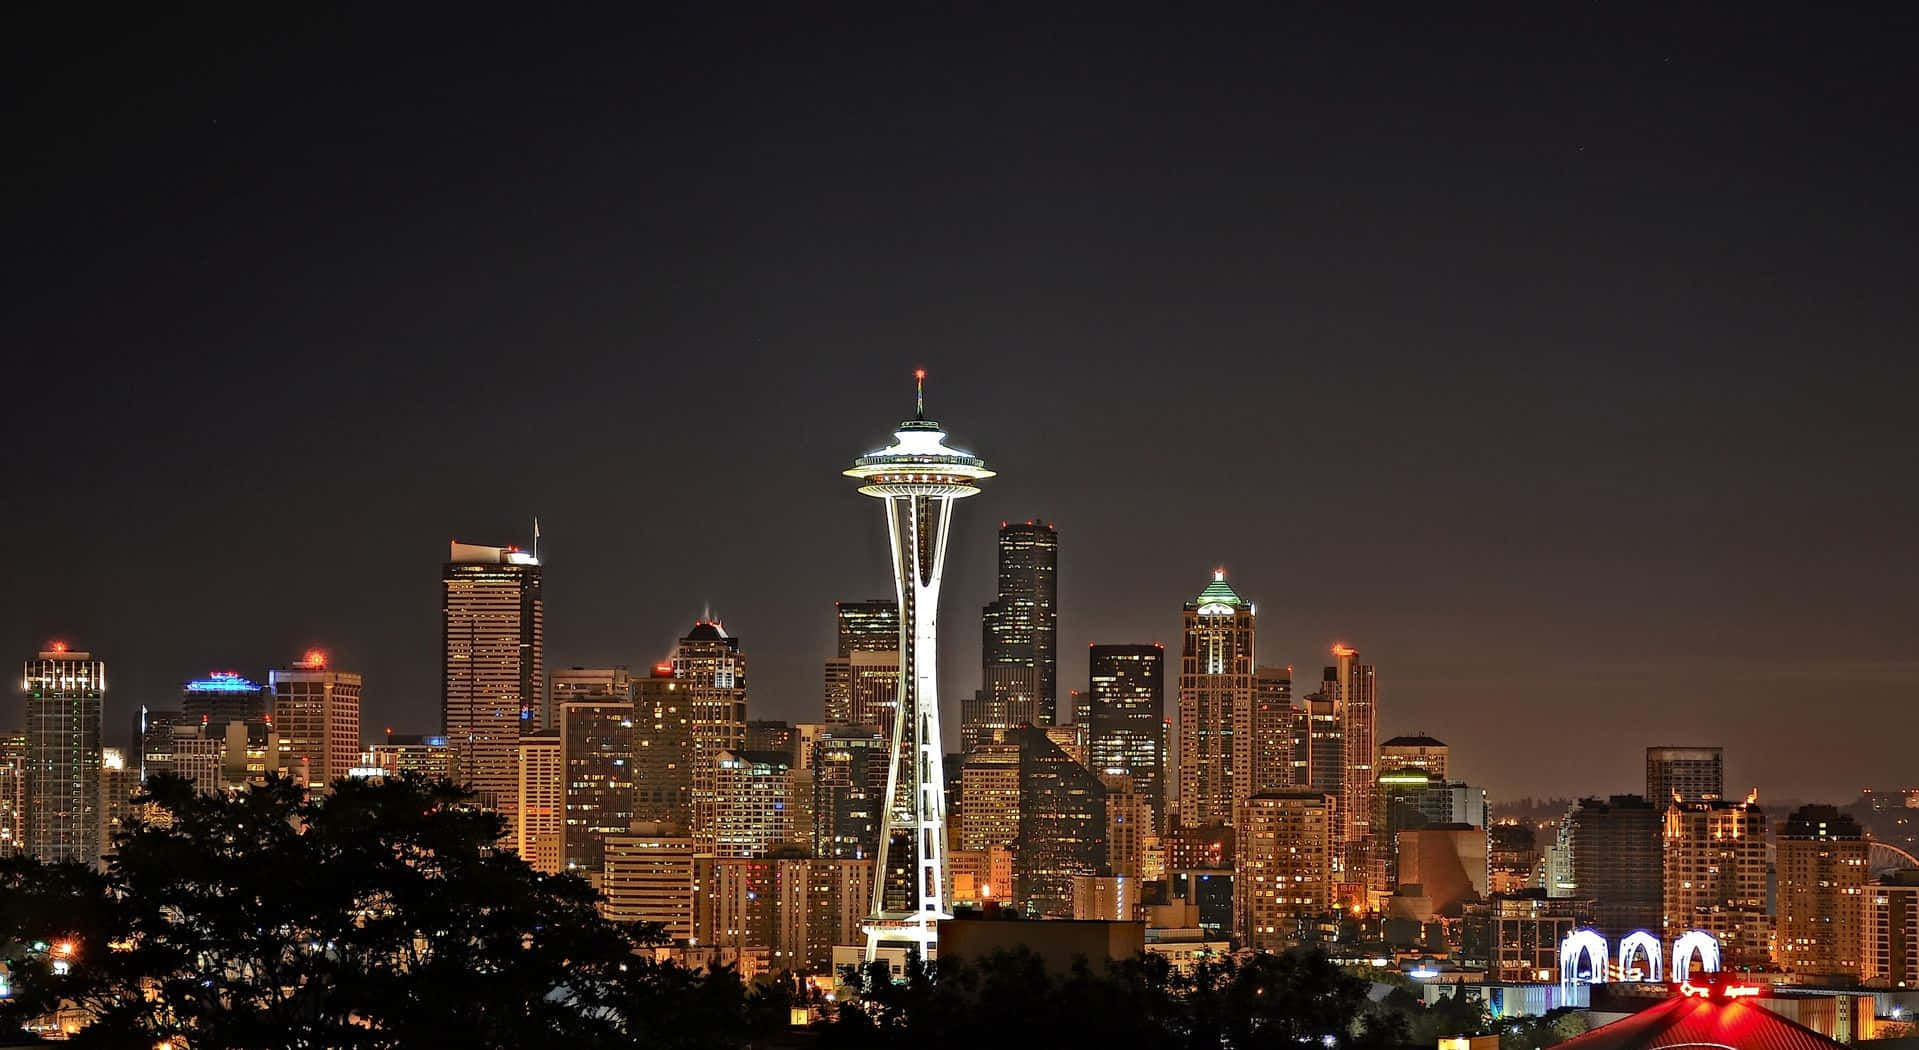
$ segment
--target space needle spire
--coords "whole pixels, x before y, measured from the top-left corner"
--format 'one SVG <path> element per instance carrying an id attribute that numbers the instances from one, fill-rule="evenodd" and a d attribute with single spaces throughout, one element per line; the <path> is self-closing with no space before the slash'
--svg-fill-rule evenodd
<path id="1" fill-rule="evenodd" d="M 947 863 L 945 778 L 937 692 L 936 613 L 953 505 L 956 500 L 977 494 L 979 481 L 995 476 L 979 457 L 947 446 L 941 425 L 924 417 L 924 369 L 916 371 L 916 416 L 899 424 L 893 444 L 858 458 L 844 474 L 861 482 L 860 493 L 883 500 L 895 574 L 900 620 L 900 675 L 892 730 L 888 739 L 891 751 L 885 813 L 875 871 L 873 907 L 863 929 L 867 937 L 866 959 L 873 960 L 882 941 L 916 946 L 922 959 L 932 958 L 939 919 L 951 917 L 951 887 Z M 894 876 L 896 867 L 907 872 L 903 880 Z"/>

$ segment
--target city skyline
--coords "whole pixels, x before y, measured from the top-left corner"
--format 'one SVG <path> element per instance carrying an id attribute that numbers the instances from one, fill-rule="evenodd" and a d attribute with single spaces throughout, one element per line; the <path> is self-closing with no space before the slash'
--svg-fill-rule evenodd
<path id="1" fill-rule="evenodd" d="M 1059 689 L 1081 687 L 1088 644 L 1178 643 L 1179 605 L 1219 566 L 1261 610 L 1259 663 L 1313 673 L 1335 642 L 1358 647 L 1382 676 L 1381 736 L 1430 731 L 1494 798 L 1638 791 L 1646 745 L 1723 745 L 1729 793 L 1839 801 L 1911 778 L 1900 736 L 1790 720 L 1842 704 L 1865 725 L 1902 724 L 1919 683 L 1909 412 L 1913 201 L 1902 39 L 1869 14 L 1836 12 L 1810 23 L 1748 11 L 1736 31 L 1701 11 L 1431 25 L 1331 9 L 1235 27 L 1108 24 L 902 21 L 745 34 L 727 20 L 611 22 L 594 34 L 480 26 L 456 49 L 423 13 L 286 27 L 269 63 L 248 23 L 202 15 L 19 35 L 28 166 L 3 207 L 16 258 L 11 311 L 23 390 L 83 391 L 82 424 L 54 430 L 34 411 L 0 419 L 9 448 L 74 491 L 7 522 L 20 561 L 0 632 L 22 654 L 60 638 L 112 665 L 103 723 L 112 745 L 138 705 L 170 710 L 182 682 L 230 667 L 256 679 L 313 647 L 365 678 L 365 733 L 438 731 L 436 564 L 447 540 L 530 544 L 535 514 L 544 532 L 547 667 L 653 664 L 710 608 L 754 657 L 753 718 L 811 718 L 833 641 L 832 602 L 886 596 L 890 571 L 858 498 L 822 479 L 885 435 L 869 422 L 913 366 L 932 372 L 940 409 L 1008 475 L 955 522 L 941 655 L 945 725 L 980 682 L 971 611 L 993 600 L 994 523 L 1039 519 L 1059 526 Z M 1087 56 L 1061 69 L 1061 38 Z"/>

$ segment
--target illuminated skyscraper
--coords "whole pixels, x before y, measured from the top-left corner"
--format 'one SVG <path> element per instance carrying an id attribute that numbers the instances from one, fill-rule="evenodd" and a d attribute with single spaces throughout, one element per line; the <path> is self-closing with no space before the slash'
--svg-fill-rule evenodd
<path id="1" fill-rule="evenodd" d="M 516 548 L 475 545 L 454 541 L 443 574 L 443 716 L 445 732 L 457 760 L 455 780 L 476 790 L 478 803 L 500 809 L 509 819 L 509 835 L 520 784 L 517 768 L 520 736 L 537 718 L 544 689 L 541 567 L 537 558 Z"/>
<path id="2" fill-rule="evenodd" d="M 575 667 L 549 670 L 543 707 L 537 728 L 557 728 L 558 705 L 575 700 L 628 700 L 632 698 L 632 677 L 625 666 Z"/>
<path id="3" fill-rule="evenodd" d="M 519 816 L 510 835 L 517 854 L 536 870 L 550 874 L 564 870 L 565 824 L 563 751 L 558 729 L 523 733 L 515 747 L 518 753 L 516 765 L 517 786 L 515 811 Z"/>
<path id="4" fill-rule="evenodd" d="M 63 643 L 55 643 L 24 665 L 27 760 L 26 794 L 27 818 L 26 852 L 49 862 L 68 860 L 91 865 L 101 857 L 102 701 L 106 686 L 103 661 L 94 660 L 88 652 L 69 651 Z"/>
<path id="5" fill-rule="evenodd" d="M 1292 790 L 1301 787 L 1307 759 L 1301 750 L 1307 739 L 1303 724 L 1306 718 L 1305 712 L 1293 702 L 1293 667 L 1257 667 L 1254 677 L 1254 706 L 1251 722 L 1251 792 Z"/>
<path id="6" fill-rule="evenodd" d="M 1243 804 L 1235 830 L 1236 843 L 1233 886 L 1235 931 L 1242 947 L 1268 951 L 1284 950 L 1297 942 L 1297 919 L 1325 911 L 1331 900 L 1331 808 L 1327 797 L 1312 790 L 1256 793 Z"/>
<path id="7" fill-rule="evenodd" d="M 1141 832 L 1146 835 L 1164 827 L 1165 793 L 1164 646 L 1157 643 L 1092 645 L 1089 650 L 1088 763 L 1097 774 L 1119 774 L 1130 778 L 1133 790 L 1145 799 L 1154 817 L 1152 828 Z"/>
<path id="8" fill-rule="evenodd" d="M 998 536 L 998 598 L 982 609 L 982 689 L 962 719 L 962 746 L 971 747 L 995 730 L 1025 725 L 1048 726 L 1057 722 L 1057 532 L 1052 524 L 1035 521 L 1002 523 Z"/>
<path id="9" fill-rule="evenodd" d="M 893 599 L 872 599 L 863 601 L 840 601 L 835 603 L 838 657 L 847 657 L 856 652 L 895 652 L 899 645 L 899 614 L 897 601 Z"/>
<path id="10" fill-rule="evenodd" d="M 803 787 L 810 792 L 810 783 L 803 785 L 797 777 L 797 765 L 789 754 L 726 749 L 716 756 L 717 813 L 713 851 L 717 857 L 754 858 L 765 857 L 777 847 L 791 844 L 810 834 L 810 828 L 801 828 L 795 819 L 798 809 L 796 802 Z"/>
<path id="11" fill-rule="evenodd" d="M 1422 734 L 1394 737 L 1379 745 L 1379 765 L 1382 770 L 1397 769 L 1422 769 L 1432 774 L 1437 781 L 1446 782 L 1449 776 L 1449 746 L 1436 739 Z"/>
<path id="12" fill-rule="evenodd" d="M 1662 929 L 1665 805 L 1627 794 L 1605 798 L 1584 798 L 1572 805 L 1565 819 L 1565 833 L 1570 852 L 1572 896 L 1593 900 L 1592 923 L 1601 933 L 1615 941 L 1639 929 L 1659 934 Z"/>
<path id="13" fill-rule="evenodd" d="M 189 725 L 209 725 L 217 728 L 229 722 L 258 722 L 274 710 L 272 691 L 232 671 L 213 671 L 205 677 L 187 682 L 183 687 L 181 709 Z"/>
<path id="14" fill-rule="evenodd" d="M 1862 977 L 1862 954 L 1869 941 L 1866 930 L 1870 845 L 1857 821 L 1828 805 L 1808 805 L 1794 811 L 1777 836 L 1776 964 L 1785 973 L 1834 978 L 1855 982 Z"/>
<path id="15" fill-rule="evenodd" d="M 1179 819 L 1184 825 L 1230 824 L 1250 791 L 1253 742 L 1255 607 L 1227 585 L 1224 571 L 1219 569 L 1205 589 L 1184 607 L 1184 644 L 1178 702 L 1179 776 Z"/>
<path id="16" fill-rule="evenodd" d="M 1357 650 L 1342 644 L 1331 648 L 1337 664 L 1327 668 L 1325 686 L 1335 702 L 1339 715 L 1343 749 L 1340 794 L 1337 804 L 1339 855 L 1348 869 L 1355 869 L 1364 863 L 1368 848 L 1377 757 L 1377 687 L 1374 667 L 1357 662 Z"/>
<path id="17" fill-rule="evenodd" d="M 28 765 L 27 740 L 23 733 L 0 736 L 0 857 L 19 855 L 25 851 L 26 828 L 26 784 Z"/>
<path id="18" fill-rule="evenodd" d="M 882 941 L 908 941 L 930 958 L 937 936 L 937 920 L 950 916 L 950 885 L 946 868 L 946 817 L 944 755 L 939 723 L 936 650 L 937 604 L 954 501 L 977 493 L 979 481 L 993 476 L 980 458 L 946 446 L 939 424 L 924 417 L 923 384 L 916 417 L 901 423 L 894 444 L 861 457 L 845 475 L 861 481 L 860 492 L 884 501 L 901 621 L 899 698 L 891 737 L 894 754 L 889 777 L 887 821 L 874 881 L 874 911 L 867 925 L 867 959 L 873 959 Z M 900 848 L 912 854 L 910 887 L 900 908 L 887 907 L 888 874 L 897 862 Z M 904 795 L 905 808 L 893 804 Z"/>
<path id="19" fill-rule="evenodd" d="M 1665 813 L 1664 856 L 1664 925 L 1668 942 L 1690 929 L 1710 931 L 1720 942 L 1722 959 L 1728 968 L 1762 968 L 1770 965 L 1771 924 L 1767 908 L 1767 830 L 1764 812 L 1755 801 L 1739 803 L 1720 801 L 1670 802 Z"/>
<path id="20" fill-rule="evenodd" d="M 596 881 L 602 870 L 606 836 L 627 832 L 635 819 L 634 791 L 635 709 L 632 701 L 608 696 L 600 699 L 571 699 L 556 705 L 555 714 L 561 747 L 564 817 L 563 868 Z"/>
<path id="21" fill-rule="evenodd" d="M 891 708 L 897 696 L 899 621 L 897 602 L 889 599 L 835 602 L 837 642 L 836 657 L 826 663 L 824 678 L 823 719 L 827 724 L 891 726 Z M 862 721 L 882 701 L 888 718 L 884 722 Z"/>
<path id="22" fill-rule="evenodd" d="M 279 766 L 316 788 L 325 788 L 359 764 L 361 753 L 361 675 L 329 668 L 325 652 L 312 649 L 289 669 L 276 669 L 269 672 L 270 689 L 273 695 L 274 726 L 279 735 L 281 752 Z"/>
<path id="23" fill-rule="evenodd" d="M 679 642 L 672 662 L 675 677 L 681 681 L 689 722 L 688 749 L 692 834 L 703 850 L 711 851 L 715 840 L 717 764 L 722 752 L 743 749 L 746 731 L 747 678 L 746 663 L 738 638 L 728 635 L 721 621 L 702 619 Z"/>
<path id="24" fill-rule="evenodd" d="M 1723 748 L 1700 746 L 1656 746 L 1647 748 L 1646 758 L 1647 776 L 1647 799 L 1656 805 L 1663 806 L 1677 797 L 1680 801 L 1709 801 L 1723 798 Z"/>
<path id="25" fill-rule="evenodd" d="M 640 821 L 663 823 L 690 838 L 692 775 L 692 724 L 686 683 L 676 678 L 671 661 L 654 665 L 650 677 L 633 681 L 635 696 L 635 818 Z"/>

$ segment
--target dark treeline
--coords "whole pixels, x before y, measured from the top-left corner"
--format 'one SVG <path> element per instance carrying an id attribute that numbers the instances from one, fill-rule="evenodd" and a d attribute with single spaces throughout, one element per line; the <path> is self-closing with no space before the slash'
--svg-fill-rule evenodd
<path id="1" fill-rule="evenodd" d="M 1030 953 L 946 963 L 938 976 L 915 964 L 903 983 L 886 980 L 883 968 L 848 976 L 853 995 L 808 1030 L 790 1027 L 791 1007 L 816 1004 L 808 987 L 788 975 L 745 982 L 728 967 L 698 973 L 635 953 L 659 941 L 658 927 L 608 922 L 583 879 L 537 873 L 514 854 L 494 848 L 502 823 L 454 786 L 405 778 L 339 782 L 330 796 L 314 799 L 283 778 L 232 795 L 196 793 L 186 781 L 160 776 L 142 797 L 147 815 L 118 836 L 107 870 L 16 857 L 0 862 L 0 952 L 13 994 L 0 1002 L 0 1026 L 9 1031 L 62 1016 L 84 1021 L 71 1046 L 189 1050 L 564 1047 L 714 1048 L 800 1044 L 847 1048 L 1024 1045 L 1197 1048 L 1430 1046 L 1436 1036 L 1494 1031 L 1482 1008 L 1459 999 L 1428 1009 L 1402 989 L 1373 1003 L 1368 981 L 1343 972 L 1315 951 L 1265 955 L 1181 977 L 1153 956 L 1051 976 Z M 1508 1029 L 1513 1050 L 1546 1046 L 1571 1033 L 1549 1022 Z"/>

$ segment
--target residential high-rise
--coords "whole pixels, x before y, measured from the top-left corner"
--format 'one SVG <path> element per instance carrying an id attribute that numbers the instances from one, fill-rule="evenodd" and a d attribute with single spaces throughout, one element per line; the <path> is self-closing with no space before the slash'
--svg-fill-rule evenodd
<path id="1" fill-rule="evenodd" d="M 679 641 L 673 660 L 674 675 L 682 681 L 689 720 L 688 760 L 690 767 L 692 834 L 703 850 L 711 850 L 715 840 L 717 764 L 721 752 L 743 749 L 746 729 L 747 668 L 738 637 L 729 636 L 719 620 L 702 619 Z"/>
<path id="2" fill-rule="evenodd" d="M 540 715 L 534 728 L 557 728 L 558 705 L 575 700 L 629 700 L 633 697 L 632 676 L 626 666 L 585 667 L 576 666 L 549 671 Z"/>
<path id="3" fill-rule="evenodd" d="M 961 784 L 957 817 L 959 849 L 968 852 L 982 852 L 996 846 L 1010 848 L 1019 837 L 1020 815 L 1020 752 L 1017 742 L 1003 740 L 1004 730 L 999 737 L 966 753 L 961 762 Z"/>
<path id="4" fill-rule="evenodd" d="M 1164 646 L 1153 644 L 1097 644 L 1090 646 L 1087 724 L 1089 764 L 1096 773 L 1125 775 L 1152 810 L 1154 829 L 1165 827 L 1166 755 L 1164 704 Z"/>
<path id="5" fill-rule="evenodd" d="M 634 790 L 635 710 L 632 700 L 608 696 L 598 699 L 570 699 L 556 704 L 555 714 L 561 747 L 563 798 L 563 868 L 596 881 L 602 871 L 606 836 L 626 832 L 635 820 Z"/>
<path id="6" fill-rule="evenodd" d="M 713 852 L 718 857 L 758 858 L 767 856 L 773 849 L 800 841 L 801 831 L 795 820 L 800 782 L 796 779 L 797 765 L 789 754 L 727 749 L 718 752 L 716 763 L 716 817 Z"/>
<path id="7" fill-rule="evenodd" d="M 1204 591 L 1184 605 L 1184 643 L 1178 701 L 1179 779 L 1179 819 L 1184 825 L 1231 824 L 1241 803 L 1250 795 L 1255 652 L 1255 606 L 1241 598 L 1226 582 L 1224 570 L 1217 570 Z"/>
<path id="8" fill-rule="evenodd" d="M 1566 834 L 1571 856 L 1571 895 L 1593 900 L 1592 924 L 1614 942 L 1636 931 L 1645 930 L 1661 936 L 1665 888 L 1665 805 L 1632 795 L 1619 795 L 1604 799 L 1587 797 L 1573 804 L 1566 817 Z"/>
<path id="9" fill-rule="evenodd" d="M 1707 746 L 1653 746 L 1646 749 L 1646 798 L 1657 805 L 1663 805 L 1676 797 L 1682 801 L 1709 801 L 1723 798 L 1723 748 Z"/>
<path id="10" fill-rule="evenodd" d="M 1263 951 L 1280 951 L 1296 943 L 1298 918 L 1324 912 L 1331 901 L 1332 810 L 1327 796 L 1311 790 L 1255 793 L 1244 804 L 1235 825 L 1234 927 L 1242 947 Z"/>
<path id="11" fill-rule="evenodd" d="M 998 587 L 996 599 L 982 609 L 982 690 L 962 724 L 962 739 L 971 745 L 994 730 L 1024 725 L 1047 726 L 1057 723 L 1057 534 L 1053 524 L 1036 521 L 1002 522 L 998 535 Z"/>
<path id="12" fill-rule="evenodd" d="M 1379 769 L 1422 769 L 1432 774 L 1438 782 L 1448 781 L 1450 748 L 1446 744 L 1428 735 L 1418 734 L 1398 736 L 1381 743 L 1378 750 Z"/>
<path id="13" fill-rule="evenodd" d="M 1293 701 L 1293 667 L 1257 667 L 1254 676 L 1254 705 L 1251 720 L 1251 792 L 1294 790 L 1305 786 L 1298 776 L 1305 768 L 1306 756 L 1298 753 L 1299 746 L 1306 738 L 1300 727 L 1306 713 Z"/>
<path id="14" fill-rule="evenodd" d="M 937 920 L 950 916 L 950 885 L 946 864 L 944 747 L 939 728 L 936 646 L 937 604 L 954 501 L 977 493 L 979 482 L 994 475 L 979 458 L 947 446 L 939 424 L 924 417 L 923 372 L 919 411 L 897 429 L 894 444 L 861 457 L 844 474 L 861 482 L 860 492 L 884 501 L 900 614 L 901 683 L 891 738 L 894 752 L 887 794 L 888 811 L 874 882 L 874 912 L 866 927 L 868 960 L 875 958 L 881 941 L 907 941 L 929 958 L 937 939 Z M 897 866 L 909 869 L 911 885 L 901 908 L 887 907 L 888 876 Z M 899 865 L 902 853 L 912 855 L 911 865 Z M 894 805 L 904 795 L 906 808 Z"/>
<path id="15" fill-rule="evenodd" d="M 102 703 L 106 686 L 104 662 L 56 642 L 24 664 L 23 685 L 25 691 L 27 852 L 49 862 L 69 860 L 91 865 L 100 859 Z"/>
<path id="16" fill-rule="evenodd" d="M 531 731 L 521 735 L 516 746 L 516 796 L 514 810 L 518 814 L 511 836 L 516 853 L 536 870 L 550 874 L 565 870 L 565 772 L 562 743 L 558 729 Z"/>
<path id="17" fill-rule="evenodd" d="M 26 787 L 28 768 L 27 738 L 24 734 L 0 735 L 0 857 L 19 855 L 25 851 L 27 830 Z"/>
<path id="18" fill-rule="evenodd" d="M 672 661 L 656 664 L 647 678 L 633 680 L 635 712 L 634 782 L 636 820 L 665 823 L 690 836 L 692 779 L 692 716 L 687 683 L 675 677 Z"/>
<path id="19" fill-rule="evenodd" d="M 520 734 L 538 717 L 544 691 L 542 569 L 537 558 L 518 549 L 453 542 L 443 569 L 443 726 L 456 760 L 455 780 L 475 790 L 478 803 L 498 809 L 508 818 L 510 838 L 519 785 L 517 766 Z"/>
<path id="20" fill-rule="evenodd" d="M 232 671 L 214 671 L 204 678 L 189 681 L 183 686 L 181 709 L 189 724 L 202 724 L 218 727 L 230 722 L 250 722 L 262 720 L 273 710 L 272 691 Z"/>
<path id="21" fill-rule="evenodd" d="M 1370 835 L 1371 807 L 1366 804 L 1372 794 L 1377 758 L 1377 687 L 1374 666 L 1359 663 L 1357 649 L 1337 644 L 1331 650 L 1337 664 L 1327 668 L 1325 681 L 1339 712 L 1341 737 L 1344 751 L 1339 802 L 1337 808 L 1341 852 L 1349 869 L 1365 856 Z"/>
<path id="22" fill-rule="evenodd" d="M 884 732 L 872 726 L 828 726 L 819 730 L 806 763 L 812 772 L 813 810 L 812 850 L 818 857 L 830 859 L 871 859 L 877 855 L 884 806 L 881 802 L 887 787 L 890 753 Z"/>
<path id="23" fill-rule="evenodd" d="M 1133 880 L 1135 887 L 1142 876 L 1147 845 L 1156 840 L 1156 824 L 1149 800 L 1139 792 L 1133 779 L 1127 775 L 1095 771 L 1105 790 L 1106 814 L 1106 866 L 1114 876 Z"/>
<path id="24" fill-rule="evenodd" d="M 1919 869 L 1890 870 L 1868 886 L 1861 978 L 1877 986 L 1908 989 L 1919 983 Z"/>
<path id="25" fill-rule="evenodd" d="M 1779 832 L 1776 845 L 1777 893 L 1775 943 L 1778 969 L 1788 974 L 1837 978 L 1856 983 L 1862 976 L 1862 954 L 1867 945 L 1868 882 L 1870 845 L 1857 821 L 1829 805 L 1807 805 L 1793 812 Z"/>
<path id="26" fill-rule="evenodd" d="M 325 788 L 359 764 L 362 751 L 361 728 L 361 675 L 329 668 L 326 652 L 315 649 L 288 668 L 269 671 L 269 687 L 273 700 L 273 721 L 281 745 L 279 765 L 315 788 Z"/>
<path id="27" fill-rule="evenodd" d="M 1722 961 L 1727 968 L 1764 968 L 1771 963 L 1769 947 L 1771 924 L 1767 909 L 1767 829 L 1764 813 L 1755 800 L 1739 803 L 1714 800 L 1669 803 L 1665 813 L 1664 852 L 1664 923 L 1667 942 L 1691 929 L 1705 930 L 1719 939 Z"/>
<path id="28" fill-rule="evenodd" d="M 618 922 L 659 922 L 666 936 L 676 944 L 685 944 L 694 936 L 696 907 L 695 876 L 695 844 L 690 837 L 639 830 L 606 836 L 601 887 L 604 897 L 600 910 L 608 919 Z"/>
<path id="29" fill-rule="evenodd" d="M 103 855 L 110 855 L 114 850 L 114 836 L 124 830 L 134 814 L 133 799 L 140 789 L 137 765 L 128 761 L 125 751 L 119 748 L 102 748 L 101 824 L 101 841 Z"/>

